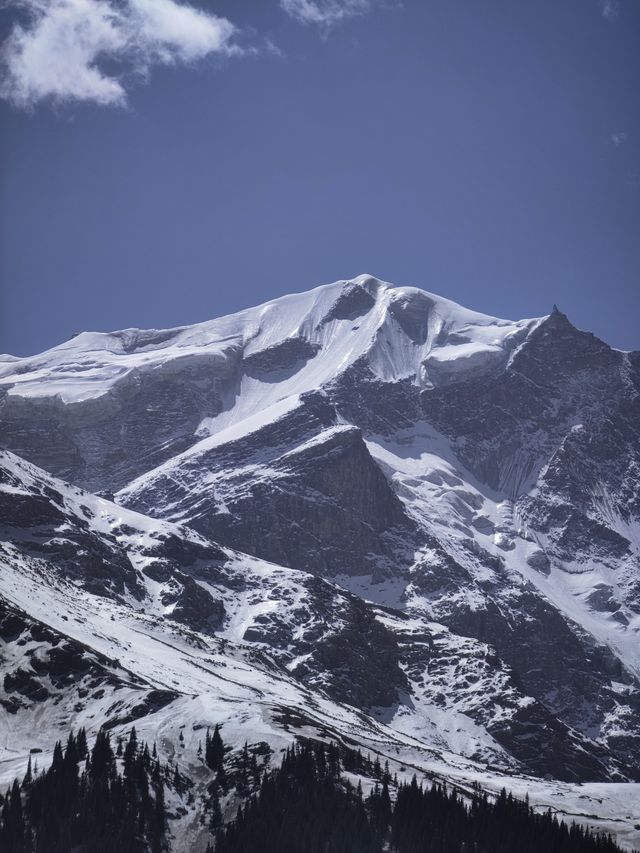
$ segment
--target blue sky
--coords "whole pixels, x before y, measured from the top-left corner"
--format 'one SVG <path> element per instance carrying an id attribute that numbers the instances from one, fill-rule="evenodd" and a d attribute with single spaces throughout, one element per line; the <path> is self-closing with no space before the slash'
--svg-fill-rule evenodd
<path id="1" fill-rule="evenodd" d="M 291 292 L 367 272 L 399 284 L 415 284 L 485 312 L 513 318 L 547 314 L 555 301 L 573 322 L 622 349 L 640 348 L 640 7 L 634 0 L 329 0 L 254 0 L 177 4 L 175 0 L 25 0 L 11 0 L 0 15 L 4 50 L 0 198 L 0 351 L 21 355 L 36 353 L 84 329 L 173 326 L 201 321 Z"/>

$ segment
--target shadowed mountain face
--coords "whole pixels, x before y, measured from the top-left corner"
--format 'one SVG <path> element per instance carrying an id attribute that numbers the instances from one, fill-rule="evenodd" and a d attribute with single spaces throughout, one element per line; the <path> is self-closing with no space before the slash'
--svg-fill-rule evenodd
<path id="1" fill-rule="evenodd" d="M 471 312 L 438 296 L 361 276 L 191 327 L 172 330 L 82 334 L 43 355 L 0 364 L 0 419 L 5 453 L 0 480 L 3 556 L 13 573 L 1 594 L 23 617 L 43 620 L 15 590 L 33 578 L 145 619 L 142 634 L 180 631 L 277 680 L 282 707 L 302 690 L 310 707 L 322 702 L 358 709 L 363 721 L 436 749 L 507 769 L 569 780 L 640 779 L 640 355 L 615 351 L 555 311 L 546 318 L 510 322 Z M 188 691 L 182 682 L 159 684 L 138 671 L 135 690 Z M 36 676 L 20 664 L 22 683 Z"/>

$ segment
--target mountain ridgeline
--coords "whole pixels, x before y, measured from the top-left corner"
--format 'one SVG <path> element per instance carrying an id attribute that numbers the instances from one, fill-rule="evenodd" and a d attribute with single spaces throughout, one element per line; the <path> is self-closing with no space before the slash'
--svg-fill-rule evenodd
<path id="1" fill-rule="evenodd" d="M 29 749 L 41 750 L 42 767 L 53 764 L 55 744 L 72 729 L 127 738 L 132 725 L 157 751 L 159 763 L 178 762 L 189 794 L 167 809 L 162 841 L 149 836 L 153 812 L 134 815 L 147 844 L 203 853 L 217 832 L 221 849 L 238 850 L 254 830 L 263 794 L 253 783 L 211 793 L 211 763 L 197 754 L 211 752 L 214 719 L 225 734 L 225 762 L 253 756 L 257 777 L 269 776 L 265 796 L 284 796 L 288 774 L 278 763 L 300 738 L 348 745 L 388 763 L 399 784 L 390 790 L 393 816 L 405 797 L 427 798 L 456 814 L 461 836 L 432 843 L 491 849 L 492 835 L 479 835 L 479 813 L 489 826 L 504 787 L 518 803 L 529 793 L 528 817 L 564 845 L 572 833 L 540 818 L 548 809 L 614 836 L 623 847 L 640 846 L 640 821 L 630 805 L 640 773 L 640 355 L 621 352 L 574 326 L 562 312 L 514 322 L 479 314 L 431 293 L 362 275 L 189 327 L 82 334 L 38 356 L 0 361 L 0 616 L 3 748 L 0 781 L 22 776 Z M 343 780 L 320 778 L 309 796 L 319 807 L 341 809 L 357 831 L 405 851 L 392 815 L 381 829 Z M 253 798 L 227 832 L 209 827 L 212 797 L 219 802 L 219 822 L 228 824 L 251 792 Z M 610 843 L 583 833 L 579 843 Z"/>

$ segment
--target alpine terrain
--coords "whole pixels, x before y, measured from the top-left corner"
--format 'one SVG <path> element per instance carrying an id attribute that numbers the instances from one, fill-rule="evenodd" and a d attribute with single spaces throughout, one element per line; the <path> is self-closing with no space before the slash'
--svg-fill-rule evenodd
<path id="1" fill-rule="evenodd" d="M 556 307 L 545 317 L 510 322 L 480 314 L 418 288 L 393 286 L 365 274 L 190 327 L 81 334 L 33 358 L 0 357 L 0 751 L 0 791 L 26 774 L 29 760 L 48 768 L 56 742 L 83 728 L 91 742 L 102 729 L 116 745 L 135 731 L 183 781 L 166 785 L 167 843 L 172 851 L 206 851 L 211 835 L 211 771 L 202 755 L 214 730 L 223 736 L 229 779 L 249 756 L 253 768 L 277 767 L 293 742 L 339 744 L 368 756 L 364 771 L 351 775 L 368 792 L 376 786 L 375 763 L 405 782 L 436 779 L 465 796 L 509 790 L 535 808 L 611 834 L 622 848 L 640 845 L 640 352 L 621 352 L 576 327 Z M 248 787 L 228 784 L 215 793 L 223 820 L 233 819 Z"/>

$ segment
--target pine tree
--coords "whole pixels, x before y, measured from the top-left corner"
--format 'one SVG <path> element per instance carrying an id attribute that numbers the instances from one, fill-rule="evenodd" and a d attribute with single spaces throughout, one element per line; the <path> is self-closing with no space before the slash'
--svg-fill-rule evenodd
<path id="1" fill-rule="evenodd" d="M 165 812 L 164 789 L 162 782 L 155 787 L 155 799 L 151 822 L 150 833 L 151 849 L 152 853 L 160 853 L 163 847 L 163 842 L 165 830 L 166 816 Z"/>
<path id="2" fill-rule="evenodd" d="M 205 745 L 205 762 L 212 770 L 219 771 L 223 766 L 225 748 L 220 733 L 220 728 L 216 723 L 212 737 L 207 729 Z"/>
<path id="3" fill-rule="evenodd" d="M 222 827 L 223 820 L 220 802 L 220 790 L 217 782 L 213 782 L 210 804 L 209 803 L 210 812 L 209 825 L 211 830 L 215 832 Z"/>
<path id="4" fill-rule="evenodd" d="M 28 763 L 26 772 L 22 782 L 22 787 L 24 788 L 28 786 L 31 782 L 33 777 L 32 774 L 32 770 L 31 755 L 29 755 Z"/>
<path id="5" fill-rule="evenodd" d="M 78 730 L 76 741 L 76 747 L 78 755 L 78 760 L 84 760 L 88 752 L 87 740 L 85 728 L 83 727 Z"/>

